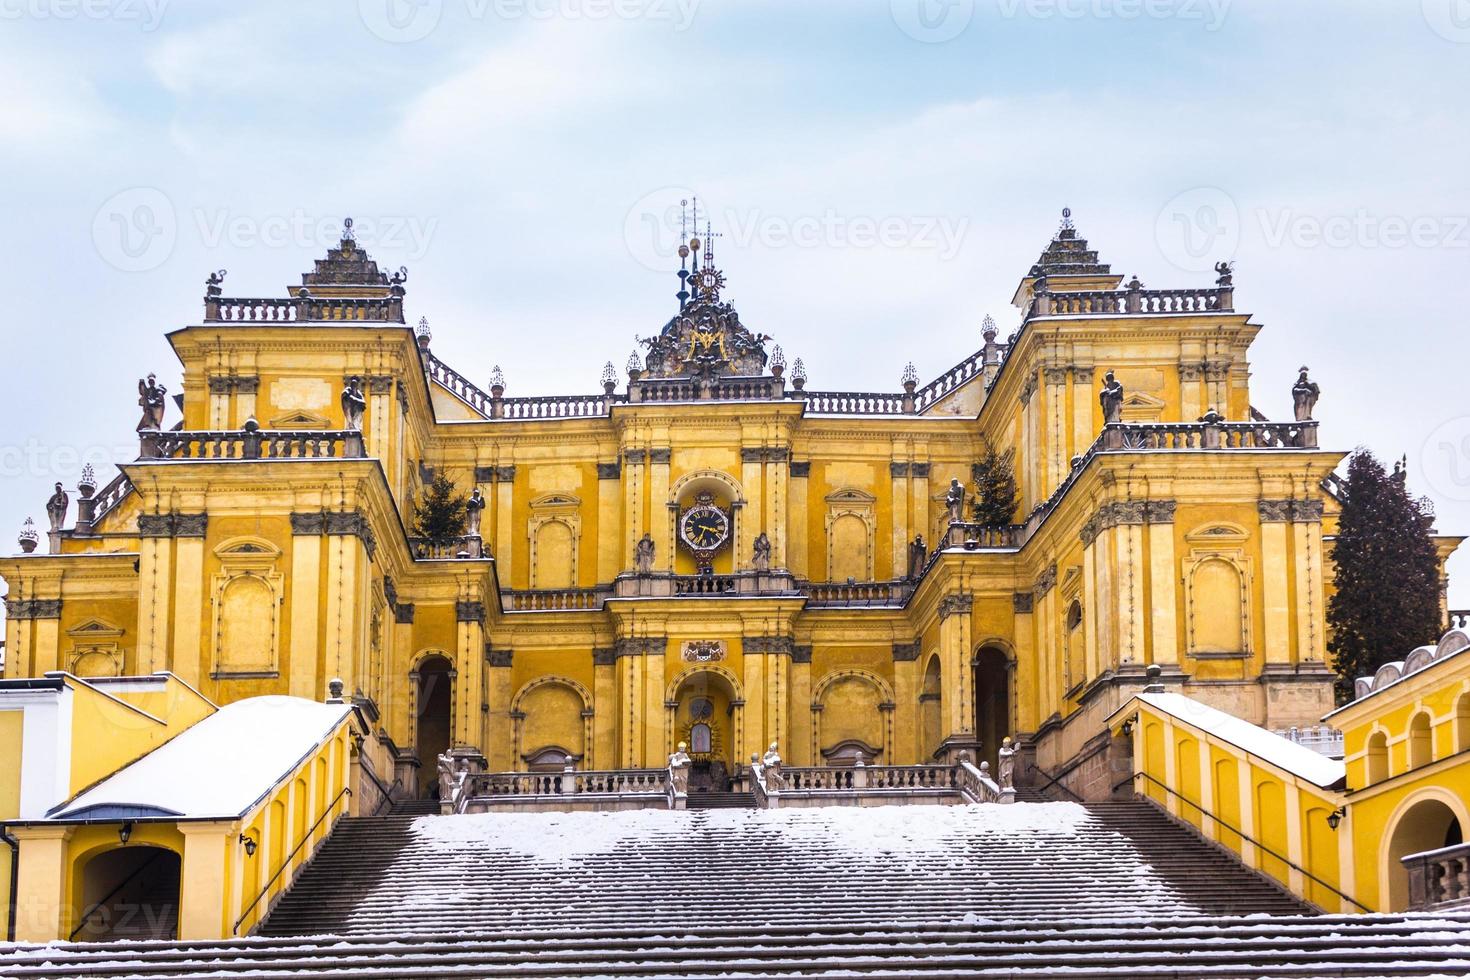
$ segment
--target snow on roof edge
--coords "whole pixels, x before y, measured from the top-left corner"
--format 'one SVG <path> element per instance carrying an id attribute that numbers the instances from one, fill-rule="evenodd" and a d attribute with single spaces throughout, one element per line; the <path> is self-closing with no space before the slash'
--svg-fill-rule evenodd
<path id="1" fill-rule="evenodd" d="M 1182 694 L 1159 692 L 1139 692 L 1135 698 L 1178 720 L 1262 760 L 1275 767 L 1325 789 L 1331 788 L 1345 777 L 1345 766 L 1341 760 L 1334 760 L 1277 734 Z"/>

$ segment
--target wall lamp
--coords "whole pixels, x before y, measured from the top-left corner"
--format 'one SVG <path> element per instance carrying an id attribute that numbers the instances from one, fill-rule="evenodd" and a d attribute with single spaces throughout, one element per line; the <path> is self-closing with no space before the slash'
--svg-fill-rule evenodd
<path id="1" fill-rule="evenodd" d="M 132 821 L 125 821 L 119 826 L 118 834 L 121 844 L 126 845 L 130 839 L 134 826 Z"/>
<path id="2" fill-rule="evenodd" d="M 242 833 L 239 836 L 239 840 L 244 846 L 245 851 L 248 857 L 253 857 L 258 845 L 254 839 Z"/>
<path id="3" fill-rule="evenodd" d="M 1345 805 L 1331 812 L 1326 818 L 1330 829 L 1335 832 L 1342 820 L 1348 814 Z"/>

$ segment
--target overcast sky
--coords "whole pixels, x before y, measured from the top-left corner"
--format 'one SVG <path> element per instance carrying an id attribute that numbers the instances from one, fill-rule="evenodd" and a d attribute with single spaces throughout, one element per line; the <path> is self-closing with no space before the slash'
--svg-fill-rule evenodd
<path id="1" fill-rule="evenodd" d="M 385 267 L 408 266 L 408 316 L 430 318 L 436 353 L 481 384 L 499 363 L 513 395 L 594 391 L 604 361 L 617 365 L 674 310 L 673 219 L 679 199 L 698 193 L 723 232 L 718 253 L 743 320 L 806 361 L 814 389 L 894 390 L 909 359 L 926 380 L 976 350 L 987 311 L 1007 333 L 1018 321 L 1007 300 L 1068 206 L 1102 260 L 1156 288 L 1209 284 L 1215 260 L 1236 260 L 1236 305 L 1265 326 L 1252 352 L 1254 403 L 1271 417 L 1288 417 L 1295 368 L 1307 363 L 1322 386 L 1323 446 L 1409 456 L 1411 487 L 1435 500 L 1442 532 L 1470 531 L 1470 412 L 1465 393 L 1470 292 L 1470 156 L 1464 95 L 1470 90 L 1470 5 L 1460 0 L 1317 2 L 1174 0 L 346 0 L 241 4 L 148 0 L 0 0 L 0 194 L 5 195 L 5 383 L 0 388 L 0 534 L 9 541 L 29 514 L 41 525 L 51 482 L 75 486 L 82 458 L 106 462 L 135 455 L 135 379 L 151 370 L 176 391 L 180 370 L 162 335 L 199 317 L 205 273 L 226 268 L 226 294 L 278 296 L 334 241 L 343 216 L 356 218 L 360 240 Z M 1453 564 L 1452 606 L 1470 607 L 1470 554 Z"/>

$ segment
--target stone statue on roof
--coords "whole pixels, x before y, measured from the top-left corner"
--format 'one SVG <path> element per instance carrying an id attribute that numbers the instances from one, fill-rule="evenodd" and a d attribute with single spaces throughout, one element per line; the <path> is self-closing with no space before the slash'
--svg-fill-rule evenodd
<path id="1" fill-rule="evenodd" d="M 1104 384 L 1099 394 L 1099 399 L 1103 412 L 1105 424 L 1117 423 L 1122 421 L 1122 410 L 1125 391 L 1122 383 L 1116 379 L 1114 372 L 1110 370 L 1105 375 Z"/>
<path id="2" fill-rule="evenodd" d="M 136 428 L 139 431 L 161 430 L 163 423 L 167 392 L 164 386 L 157 384 L 155 375 L 151 373 L 146 378 L 138 380 L 139 405 L 142 409 L 142 416 Z"/>
<path id="3" fill-rule="evenodd" d="M 1310 380 L 1308 375 L 1309 369 L 1304 365 L 1300 370 L 1298 378 L 1292 388 L 1292 396 L 1296 421 L 1307 421 L 1312 419 L 1312 414 L 1320 395 L 1320 388 L 1318 384 Z"/>
<path id="4" fill-rule="evenodd" d="M 946 493 L 945 501 L 948 513 L 948 523 L 963 523 L 963 510 L 965 495 L 964 489 L 957 478 L 951 480 L 951 483 Z"/>
<path id="5" fill-rule="evenodd" d="M 465 505 L 466 509 L 466 536 L 477 537 L 481 535 L 481 519 L 486 503 L 481 492 L 477 486 L 472 492 Z"/>
<path id="6" fill-rule="evenodd" d="M 58 482 L 55 485 L 55 491 L 46 504 L 46 509 L 50 523 L 50 528 L 52 532 L 60 531 L 64 523 L 69 504 L 69 496 L 65 491 L 62 483 Z"/>
<path id="7" fill-rule="evenodd" d="M 349 378 L 341 394 L 341 405 L 343 410 L 345 426 L 349 431 L 361 431 L 366 404 L 365 397 L 360 386 L 360 378 L 355 376 Z"/>
<path id="8" fill-rule="evenodd" d="M 635 569 L 638 574 L 649 574 L 653 571 L 656 549 L 655 544 L 649 533 L 645 533 L 635 546 Z"/>

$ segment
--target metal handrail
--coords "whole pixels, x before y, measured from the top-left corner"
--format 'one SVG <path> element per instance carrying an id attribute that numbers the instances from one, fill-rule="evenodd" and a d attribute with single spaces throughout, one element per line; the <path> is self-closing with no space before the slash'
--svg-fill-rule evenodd
<path id="1" fill-rule="evenodd" d="M 1176 798 L 1188 804 L 1204 816 L 1213 820 L 1220 826 L 1275 858 L 1365 912 L 1372 912 L 1373 910 L 1273 849 L 1228 823 L 1194 801 L 1189 799 L 1147 772 L 1140 771 L 1114 785 L 1114 790 L 1140 777 L 1145 778 Z"/>
<path id="2" fill-rule="evenodd" d="M 1036 765 L 1033 764 L 1028 766 L 1029 771 L 1040 774 L 1046 781 L 1043 787 L 1055 786 L 1070 796 L 1077 802 L 1085 802 L 1081 796 L 1054 777 Z"/>
<path id="3" fill-rule="evenodd" d="M 352 795 L 351 787 L 343 787 L 292 850 L 283 860 L 282 864 L 253 900 L 242 912 L 241 916 L 236 920 L 232 929 L 232 934 L 238 934 L 239 926 L 264 896 L 268 893 L 270 888 L 290 864 L 292 860 L 323 821 L 332 811 L 344 795 Z"/>

